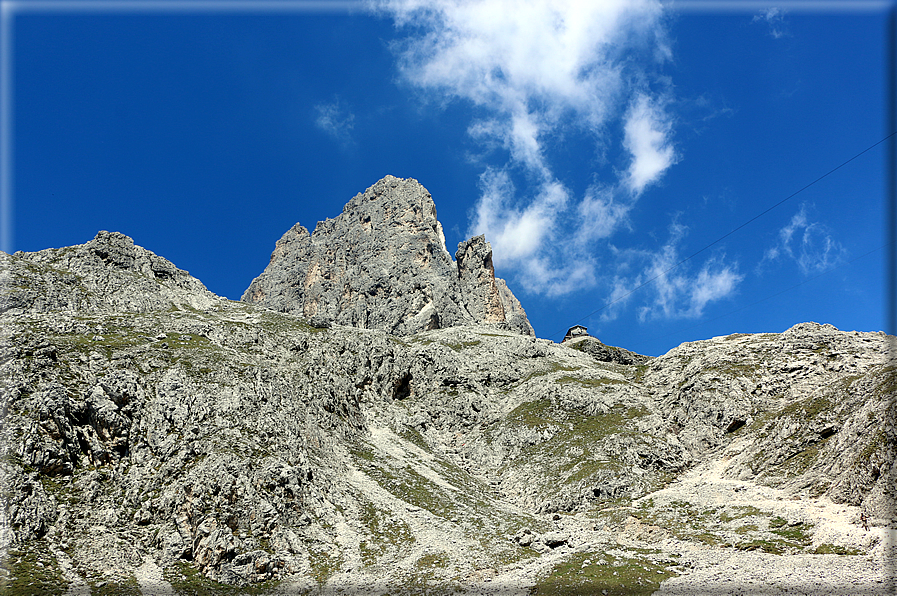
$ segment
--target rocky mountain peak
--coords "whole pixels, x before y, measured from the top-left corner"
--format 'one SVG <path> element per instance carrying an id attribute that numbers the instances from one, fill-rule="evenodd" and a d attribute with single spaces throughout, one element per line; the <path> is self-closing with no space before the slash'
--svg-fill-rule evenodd
<path id="1" fill-rule="evenodd" d="M 277 242 L 268 266 L 244 293 L 242 300 L 283 312 L 298 314 L 306 318 L 363 328 L 378 329 L 401 335 L 427 330 L 473 324 L 488 323 L 529 335 L 534 334 L 524 311 L 504 281 L 495 277 L 490 246 L 482 235 L 460 243 L 454 262 L 445 245 L 445 238 L 431 194 L 416 180 L 387 176 L 348 202 L 339 216 L 319 222 L 312 234 L 298 222 Z"/>
<path id="2" fill-rule="evenodd" d="M 1 252 L 3 281 L 8 290 L 0 299 L 0 312 L 16 313 L 67 310 L 142 312 L 168 308 L 173 305 L 188 305 L 195 308 L 206 308 L 219 300 L 198 280 L 166 259 L 134 243 L 133 239 L 119 232 L 100 231 L 93 239 L 81 245 L 30 252 L 19 251 L 10 256 Z"/>

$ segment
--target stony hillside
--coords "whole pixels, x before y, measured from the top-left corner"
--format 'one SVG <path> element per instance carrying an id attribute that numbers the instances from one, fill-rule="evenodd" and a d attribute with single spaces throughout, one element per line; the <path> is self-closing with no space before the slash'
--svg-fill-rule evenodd
<path id="1" fill-rule="evenodd" d="M 895 338 L 879 333 L 842 332 L 828 325 L 801 323 L 782 333 L 732 335 L 682 345 L 655 359 L 605 345 L 593 338 L 559 344 L 520 333 L 504 319 L 487 323 L 467 301 L 463 321 L 402 334 L 340 322 L 344 310 L 329 311 L 335 320 L 215 297 L 197 280 L 121 235 L 103 233 L 82 246 L 3 256 L 3 334 L 0 349 L 2 472 L 1 540 L 3 594 L 115 594 L 482 593 L 527 594 L 753 593 L 750 584 L 769 593 L 887 593 L 893 560 L 887 539 L 895 524 L 895 365 L 887 359 Z"/>

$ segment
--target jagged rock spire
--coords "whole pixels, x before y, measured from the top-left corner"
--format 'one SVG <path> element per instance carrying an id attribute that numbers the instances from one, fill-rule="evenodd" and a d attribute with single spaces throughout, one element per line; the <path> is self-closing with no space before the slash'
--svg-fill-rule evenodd
<path id="1" fill-rule="evenodd" d="M 349 201 L 338 217 L 319 222 L 313 233 L 297 223 L 277 242 L 268 266 L 244 293 L 242 300 L 283 312 L 291 312 L 313 319 L 364 328 L 380 329 L 402 335 L 425 330 L 470 324 L 493 323 L 530 335 L 534 334 L 522 308 L 503 280 L 495 278 L 490 245 L 482 235 L 461 243 L 454 262 L 445 246 L 445 239 L 431 195 L 418 181 L 387 176 Z"/>

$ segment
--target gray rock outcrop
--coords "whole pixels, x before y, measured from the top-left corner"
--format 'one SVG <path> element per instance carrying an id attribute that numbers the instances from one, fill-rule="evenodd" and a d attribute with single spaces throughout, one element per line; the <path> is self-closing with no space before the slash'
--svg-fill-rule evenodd
<path id="1" fill-rule="evenodd" d="M 646 356 L 621 348 L 614 346 L 608 346 L 597 339 L 589 336 L 585 336 L 571 340 L 564 341 L 564 345 L 587 354 L 602 362 L 612 362 L 629 365 L 636 364 L 644 364 L 650 361 L 651 357 Z"/>
<path id="2" fill-rule="evenodd" d="M 430 192 L 415 180 L 388 176 L 349 201 L 339 216 L 319 223 L 312 234 L 298 222 L 278 241 L 267 268 L 247 289 L 241 300 L 283 312 L 296 314 L 306 318 L 363 328 L 384 330 L 397 335 L 409 335 L 420 331 L 472 324 L 488 323 L 529 335 L 535 335 L 524 311 L 503 280 L 495 279 L 490 246 L 482 236 L 460 243 L 455 263 L 446 248 L 444 236 Z"/>
<path id="3" fill-rule="evenodd" d="M 142 247 L 135 245 L 131 238 L 118 232 L 100 231 L 93 240 L 81 245 L 30 252 L 17 252 L 11 256 L 0 252 L 0 313 L 14 314 L 59 311 L 93 311 L 142 312 L 168 308 L 174 305 L 188 305 L 194 308 L 206 308 L 220 300 L 199 281 L 167 260 Z"/>

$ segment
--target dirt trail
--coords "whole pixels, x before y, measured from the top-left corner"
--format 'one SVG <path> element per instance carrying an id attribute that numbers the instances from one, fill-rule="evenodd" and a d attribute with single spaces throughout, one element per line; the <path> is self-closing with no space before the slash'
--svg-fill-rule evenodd
<path id="1" fill-rule="evenodd" d="M 472 593 L 524 593 L 552 568 L 575 552 L 608 552 L 618 549 L 652 549 L 677 562 L 675 569 L 680 575 L 664 581 L 655 595 L 660 596 L 761 594 L 765 596 L 895 594 L 894 573 L 897 550 L 894 532 L 887 529 L 887 520 L 871 520 L 868 529 L 863 527 L 860 508 L 834 503 L 826 498 L 796 498 L 787 491 L 725 477 L 728 462 L 741 450 L 737 441 L 715 458 L 679 477 L 675 482 L 634 502 L 634 507 L 619 507 L 618 518 L 626 518 L 613 529 L 592 517 L 580 515 L 565 517 L 555 525 L 571 535 L 570 546 L 546 553 L 492 579 L 491 585 L 482 583 Z M 776 535 L 780 542 L 769 541 L 769 527 L 805 537 L 802 549 L 788 549 L 788 541 Z M 752 542 L 772 550 L 783 544 L 781 554 L 742 546 Z M 848 554 L 810 554 L 817 550 L 839 552 Z M 699 514 L 699 524 L 685 516 Z M 685 531 L 677 532 L 678 522 Z M 694 529 L 704 522 L 706 527 Z"/>
<path id="2" fill-rule="evenodd" d="M 683 565 L 692 569 L 689 573 L 667 580 L 656 594 L 666 596 L 690 594 L 757 594 L 770 595 L 885 594 L 894 593 L 894 536 L 886 527 L 887 520 L 874 520 L 868 529 L 863 527 L 860 508 L 833 502 L 827 498 L 797 498 L 783 490 L 724 477 L 729 459 L 740 452 L 740 444 L 734 443 L 720 456 L 685 474 L 666 488 L 643 498 L 641 503 L 651 499 L 657 508 L 676 502 L 688 502 L 701 511 L 724 506 L 728 508 L 752 508 L 788 522 L 787 527 L 812 527 L 812 542 L 807 551 L 830 545 L 848 552 L 862 551 L 870 554 L 856 555 L 818 554 L 775 554 L 767 552 L 695 547 L 681 551 Z"/>

